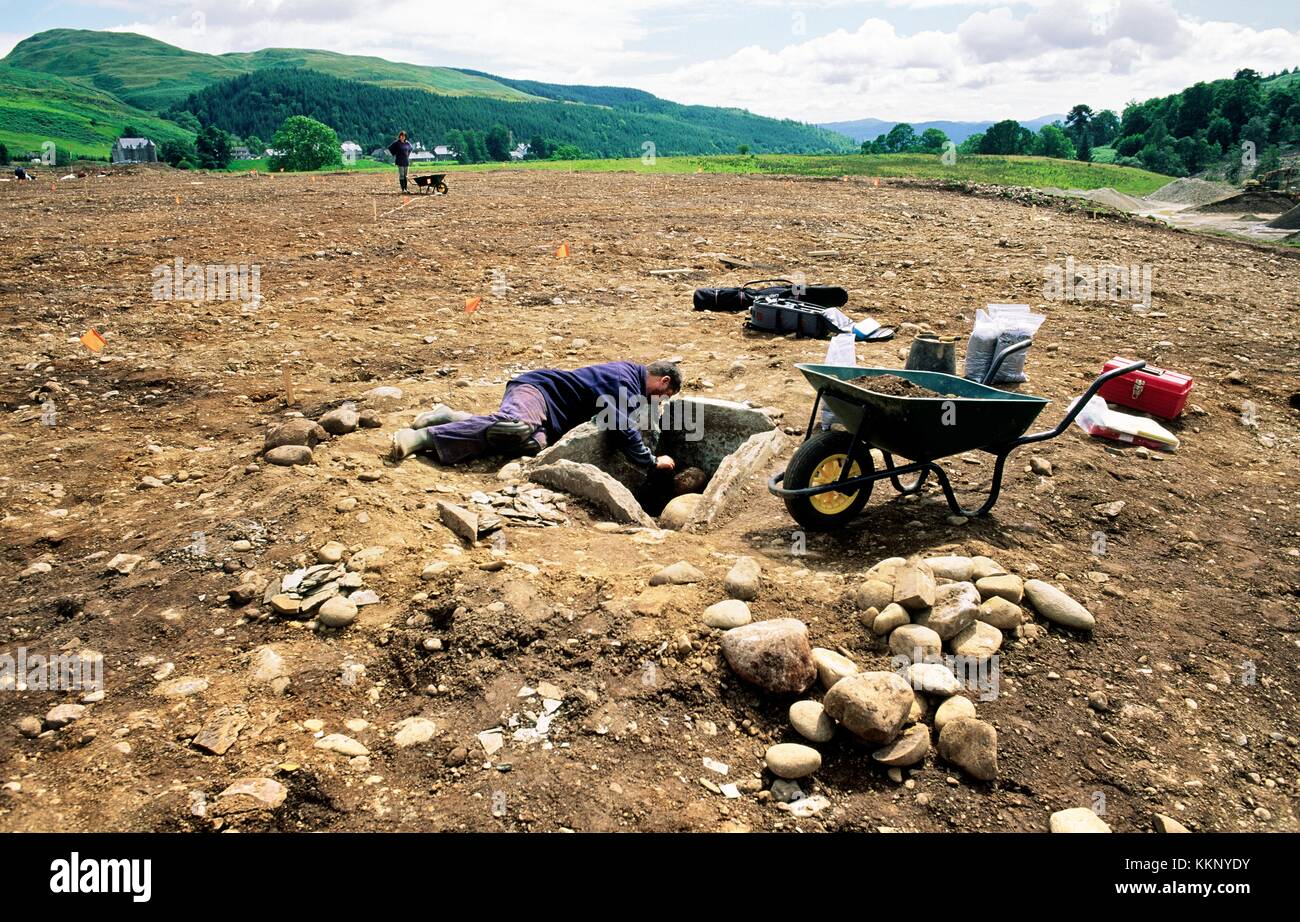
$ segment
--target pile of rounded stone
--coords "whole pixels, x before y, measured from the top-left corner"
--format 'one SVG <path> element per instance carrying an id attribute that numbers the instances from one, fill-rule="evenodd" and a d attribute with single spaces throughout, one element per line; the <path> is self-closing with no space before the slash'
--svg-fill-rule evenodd
<path id="1" fill-rule="evenodd" d="M 316 421 L 299 416 L 290 418 L 269 428 L 264 440 L 263 456 L 269 463 L 282 466 L 289 466 L 311 463 L 313 449 L 318 443 L 326 441 L 332 436 L 344 435 L 360 428 L 377 428 L 383 424 L 378 414 L 372 411 L 359 412 L 350 406 L 342 406 L 325 413 Z"/>
<path id="2" fill-rule="evenodd" d="M 807 626 L 797 619 L 783 618 L 731 626 L 722 637 L 722 653 L 733 673 L 773 694 L 802 695 L 818 680 L 825 690 L 822 702 L 806 698 L 791 704 L 789 715 L 793 728 L 810 743 L 829 742 L 840 726 L 874 748 L 872 759 L 887 767 L 892 780 L 902 781 L 901 769 L 923 762 L 932 747 L 931 726 L 938 734 L 938 756 L 977 780 L 992 781 L 998 777 L 997 732 L 992 724 L 977 717 L 975 704 L 961 693 L 965 686 L 948 664 L 958 663 L 984 677 L 993 668 L 1007 630 L 1024 639 L 1042 632 L 1023 603 L 1047 620 L 1078 630 L 1091 630 L 1095 619 L 1085 608 L 1062 591 L 1040 580 L 1022 580 L 986 557 L 945 556 L 922 559 L 889 558 L 871 567 L 852 595 L 861 621 L 893 653 L 892 671 L 863 671 L 843 652 L 810 646 Z M 821 768 L 821 752 L 802 743 L 781 743 L 766 750 L 767 768 L 779 779 L 798 780 Z M 724 627 L 715 616 L 712 626 Z"/>

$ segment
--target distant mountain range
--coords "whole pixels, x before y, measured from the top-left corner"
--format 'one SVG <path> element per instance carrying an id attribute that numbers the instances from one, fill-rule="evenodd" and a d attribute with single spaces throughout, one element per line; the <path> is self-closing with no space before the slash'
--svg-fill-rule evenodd
<path id="1" fill-rule="evenodd" d="M 887 121 L 871 118 L 849 121 L 821 123 L 820 127 L 846 135 L 858 143 L 869 140 L 874 140 L 879 136 L 888 133 L 900 121 Z M 999 120 L 986 121 L 938 121 L 910 122 L 917 136 L 930 128 L 936 128 L 944 132 L 949 139 L 958 144 L 974 134 L 984 132 Z M 1054 114 L 1027 120 L 1019 120 L 1021 125 L 1035 132 L 1043 126 L 1065 118 L 1065 114 Z"/>

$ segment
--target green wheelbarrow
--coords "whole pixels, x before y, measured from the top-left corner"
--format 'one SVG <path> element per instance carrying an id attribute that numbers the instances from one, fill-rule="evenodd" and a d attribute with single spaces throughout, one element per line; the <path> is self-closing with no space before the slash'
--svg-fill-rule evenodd
<path id="1" fill-rule="evenodd" d="M 999 351 L 981 383 L 944 373 L 901 369 L 805 364 L 796 365 L 817 392 L 803 443 L 795 452 L 785 470 L 769 479 L 768 491 L 783 498 L 790 515 L 809 530 L 826 531 L 842 527 L 859 514 L 868 501 L 875 482 L 886 478 L 901 495 L 917 494 L 931 474 L 936 478 L 954 515 L 983 516 L 993 507 L 999 496 L 1006 459 L 1016 447 L 1061 436 L 1095 393 L 1109 380 L 1145 367 L 1141 361 L 1107 372 L 1094 381 L 1055 428 L 1024 435 L 1049 400 L 1000 390 L 989 385 L 1007 356 L 1029 347 L 1031 340 L 1025 340 Z M 983 504 L 972 511 L 960 505 L 946 474 L 937 460 L 977 449 L 996 457 L 990 492 Z M 904 397 L 877 393 L 850 381 L 866 376 L 898 376 L 944 396 Z M 817 429 L 818 411 L 823 402 L 844 428 Z M 876 471 L 871 449 L 880 450 L 885 468 Z M 909 463 L 895 464 L 895 455 Z"/>

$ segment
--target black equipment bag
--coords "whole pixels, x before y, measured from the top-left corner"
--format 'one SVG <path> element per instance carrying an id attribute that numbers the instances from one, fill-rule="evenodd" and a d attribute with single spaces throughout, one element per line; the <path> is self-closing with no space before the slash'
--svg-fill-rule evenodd
<path id="1" fill-rule="evenodd" d="M 695 310 L 731 312 L 739 312 L 750 308 L 758 298 L 763 297 L 795 300 L 820 307 L 842 307 L 848 302 L 848 292 L 840 286 L 810 285 L 798 286 L 789 279 L 769 279 L 746 282 L 741 288 L 700 288 L 695 290 L 693 300 Z M 764 283 L 777 282 L 782 284 L 761 288 L 753 287 Z"/>
<path id="2" fill-rule="evenodd" d="M 747 327 L 757 331 L 784 334 L 794 333 L 800 337 L 825 339 L 843 331 L 826 315 L 825 309 L 816 305 L 784 298 L 760 297 L 750 306 Z"/>

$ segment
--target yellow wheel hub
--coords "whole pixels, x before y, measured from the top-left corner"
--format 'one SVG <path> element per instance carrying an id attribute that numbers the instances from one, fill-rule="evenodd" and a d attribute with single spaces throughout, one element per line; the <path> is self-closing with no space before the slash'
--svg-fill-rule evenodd
<path id="1" fill-rule="evenodd" d="M 808 497 L 814 509 L 825 515 L 835 515 L 848 509 L 857 497 L 858 491 L 846 494 L 834 491 L 829 491 Z M 848 454 L 841 453 L 829 456 L 820 462 L 810 478 L 809 486 L 819 486 L 838 481 Z M 855 461 L 848 476 L 853 477 L 861 476 L 861 469 Z"/>

